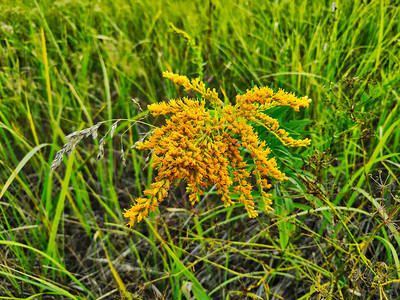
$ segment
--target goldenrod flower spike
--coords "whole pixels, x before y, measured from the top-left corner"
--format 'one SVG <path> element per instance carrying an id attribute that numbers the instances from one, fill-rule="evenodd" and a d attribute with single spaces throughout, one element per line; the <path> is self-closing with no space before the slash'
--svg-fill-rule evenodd
<path id="1" fill-rule="evenodd" d="M 297 98 L 293 93 L 288 93 L 281 89 L 276 93 L 271 89 L 267 87 L 258 88 L 256 85 L 253 89 L 247 90 L 246 94 L 242 95 L 237 95 L 236 102 L 244 104 L 247 103 L 255 103 L 267 105 L 273 104 L 275 106 L 279 106 L 279 105 L 292 107 L 295 111 L 299 111 L 299 107 L 308 107 L 311 100 L 306 96 L 301 98 Z"/>
<path id="2" fill-rule="evenodd" d="M 282 106 L 288 106 L 299 112 L 299 107 L 308 107 L 311 100 L 307 96 L 300 98 L 296 97 L 293 93 L 288 93 L 282 90 L 280 90 L 275 94 L 272 89 L 267 87 L 259 88 L 256 86 L 251 90 L 247 90 L 246 94 L 236 96 L 236 105 L 241 116 L 250 121 L 256 122 L 263 126 L 278 138 L 285 146 L 296 147 L 305 146 L 309 145 L 311 141 L 308 139 L 300 140 L 296 140 L 290 137 L 288 133 L 283 129 L 280 129 L 278 120 L 272 118 L 264 113 L 264 111 L 273 107 Z"/>
<path id="3" fill-rule="evenodd" d="M 205 88 L 205 84 L 198 78 L 190 80 L 185 76 L 183 76 L 169 72 L 164 72 L 162 76 L 170 80 L 176 84 L 184 87 L 186 91 L 195 91 L 202 95 L 203 98 L 209 101 L 213 105 L 220 106 L 222 102 L 221 101 L 218 97 L 218 94 L 215 89 L 213 89 Z"/>
<path id="4" fill-rule="evenodd" d="M 167 195 L 170 186 L 182 180 L 186 181 L 189 201 L 193 204 L 199 200 L 204 188 L 215 185 L 218 193 L 226 207 L 241 202 L 250 218 L 255 218 L 258 214 L 252 193 L 256 185 L 266 212 L 273 210 L 271 198 L 272 194 L 267 192 L 272 188 L 270 179 L 281 181 L 289 179 L 279 170 L 275 157 L 270 157 L 271 153 L 266 141 L 261 141 L 250 122 L 256 122 L 261 124 L 282 141 L 285 145 L 295 147 L 309 145 L 310 139 L 293 140 L 286 131 L 280 128 L 278 121 L 265 114 L 265 110 L 274 106 L 287 105 L 297 110 L 301 107 L 307 107 L 310 101 L 307 97 L 298 98 L 281 90 L 276 93 L 269 88 L 255 88 L 242 95 L 236 96 L 236 105 L 227 104 L 215 109 L 221 102 L 215 90 L 206 89 L 204 83 L 197 79 L 190 80 L 185 76 L 165 72 L 163 75 L 175 83 L 183 86 L 187 91 L 192 90 L 200 94 L 203 99 L 193 99 L 185 98 L 152 104 L 147 107 L 153 116 L 168 115 L 165 125 L 155 129 L 152 135 L 145 141 L 137 144 L 138 150 L 153 150 L 153 166 L 157 173 L 155 180 L 143 194 L 148 198 L 137 198 L 135 203 L 130 209 L 125 211 L 124 216 L 130 219 L 128 226 L 133 226 L 135 222 L 139 222 L 157 208 Z M 243 156 L 243 149 L 248 149 L 254 164 L 249 166 Z M 209 100 L 212 107 L 212 115 L 205 102 Z M 238 200 L 234 201 L 230 195 L 238 194 Z"/>

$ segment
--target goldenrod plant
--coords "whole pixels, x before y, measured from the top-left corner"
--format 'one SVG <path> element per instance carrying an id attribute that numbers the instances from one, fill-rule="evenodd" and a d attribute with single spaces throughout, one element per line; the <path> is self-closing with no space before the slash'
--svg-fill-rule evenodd
<path id="1" fill-rule="evenodd" d="M 249 217 L 254 219 L 257 215 L 252 191 L 256 187 L 251 183 L 253 178 L 260 193 L 266 213 L 272 210 L 271 194 L 267 192 L 272 188 L 270 181 L 272 178 L 278 181 L 288 180 L 286 176 L 278 168 L 276 159 L 271 153 L 268 142 L 260 139 L 252 124 L 260 124 L 287 146 L 294 147 L 306 146 L 310 144 L 310 139 L 294 140 L 284 129 L 280 128 L 278 121 L 265 113 L 269 109 L 279 106 L 288 106 L 297 111 L 302 107 L 308 107 L 311 101 L 307 96 L 299 98 L 282 90 L 275 92 L 267 87 L 254 87 L 243 95 L 237 95 L 235 104 L 222 104 L 215 89 L 211 90 L 198 78 L 190 80 L 185 76 L 164 72 L 163 76 L 176 84 L 184 87 L 186 91 L 198 92 L 200 98 L 185 98 L 152 104 L 147 109 L 155 116 L 164 115 L 169 117 L 164 125 L 155 129 L 149 139 L 136 145 L 136 149 L 153 151 L 153 166 L 157 172 L 154 182 L 144 192 L 145 197 L 136 198 L 136 202 L 130 209 L 125 211 L 124 216 L 130 219 L 128 225 L 133 227 L 135 220 L 139 222 L 157 208 L 167 195 L 170 186 L 183 179 L 187 184 L 186 188 L 192 205 L 199 200 L 204 188 L 215 185 L 226 208 L 235 203 L 230 194 L 237 193 Z M 244 157 L 245 148 L 250 154 L 255 167 L 249 166 Z"/>

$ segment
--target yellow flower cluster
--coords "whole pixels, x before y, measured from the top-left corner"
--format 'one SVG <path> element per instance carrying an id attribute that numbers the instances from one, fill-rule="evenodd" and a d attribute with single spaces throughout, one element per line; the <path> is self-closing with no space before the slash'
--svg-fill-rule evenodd
<path id="1" fill-rule="evenodd" d="M 307 97 L 299 98 L 282 90 L 275 93 L 270 89 L 256 87 L 242 95 L 237 96 L 235 105 L 228 104 L 223 106 L 215 90 L 206 89 L 204 83 L 197 79 L 190 80 L 185 76 L 165 72 L 163 76 L 184 87 L 186 91 L 195 91 L 201 95 L 203 99 L 192 99 L 186 98 L 153 104 L 147 106 L 153 116 L 162 115 L 170 115 L 164 126 L 156 128 L 151 137 L 137 145 L 137 150 L 146 149 L 154 151 L 153 167 L 158 171 L 155 180 L 144 193 L 148 198 L 137 198 L 135 204 L 123 214 L 130 219 L 128 225 L 132 227 L 135 221 L 139 222 L 155 209 L 166 196 L 170 185 L 182 180 L 186 181 L 190 201 L 194 204 L 202 194 L 204 188 L 215 185 L 226 207 L 235 203 L 230 195 L 238 194 L 240 203 L 243 203 L 249 217 L 253 218 L 257 216 L 252 194 L 254 181 L 258 187 L 266 211 L 271 210 L 271 195 L 265 191 L 271 188 L 270 178 L 280 181 L 288 179 L 278 168 L 275 157 L 268 157 L 271 152 L 265 141 L 261 141 L 249 121 L 262 125 L 281 140 L 285 145 L 294 147 L 310 145 L 310 139 L 296 140 L 288 136 L 287 132 L 279 127 L 278 121 L 265 114 L 265 110 L 278 106 L 289 106 L 298 111 L 300 107 L 308 107 L 310 101 Z M 250 152 L 254 167 L 249 166 L 243 155 L 245 148 Z M 210 101 L 211 107 L 207 109 L 206 100 Z"/>
<path id="2" fill-rule="evenodd" d="M 215 89 L 211 90 L 205 88 L 205 84 L 198 78 L 190 80 L 185 76 L 180 75 L 171 73 L 169 72 L 164 72 L 163 75 L 166 78 L 174 82 L 175 84 L 180 85 L 184 87 L 186 91 L 195 91 L 202 95 L 202 96 L 205 100 L 209 100 L 212 105 L 217 105 L 218 107 L 221 103 L 221 101 L 218 97 L 218 94 Z"/>

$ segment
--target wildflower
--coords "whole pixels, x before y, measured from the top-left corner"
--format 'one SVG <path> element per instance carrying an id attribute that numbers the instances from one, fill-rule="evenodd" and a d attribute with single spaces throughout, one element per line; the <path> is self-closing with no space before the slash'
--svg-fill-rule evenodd
<path id="1" fill-rule="evenodd" d="M 271 151 L 266 142 L 261 140 L 250 123 L 254 122 L 264 127 L 285 145 L 294 147 L 310 145 L 310 139 L 295 140 L 283 129 L 279 127 L 278 121 L 264 113 L 267 109 L 279 106 L 288 106 L 297 111 L 302 107 L 308 107 L 311 100 L 306 97 L 298 98 L 293 94 L 280 90 L 276 93 L 271 89 L 266 87 L 249 89 L 244 95 L 236 95 L 236 105 L 228 104 L 222 106 L 216 91 L 205 87 L 204 83 L 198 79 L 189 80 L 186 76 L 165 72 L 164 77 L 181 86 L 187 91 L 194 91 L 200 94 L 200 99 L 185 98 L 152 104 L 147 107 L 153 116 L 163 115 L 168 116 L 165 125 L 155 129 L 152 136 L 143 142 L 138 142 L 136 148 L 140 150 L 153 150 L 153 166 L 157 172 L 154 182 L 143 192 L 148 198 L 137 198 L 135 203 L 130 209 L 125 211 L 124 216 L 130 219 L 128 226 L 133 226 L 135 221 L 139 222 L 158 206 L 166 197 L 170 186 L 183 179 L 187 184 L 186 190 L 189 194 L 189 200 L 193 204 L 199 200 L 204 188 L 215 185 L 218 193 L 226 207 L 238 203 L 230 197 L 235 193 L 239 195 L 238 202 L 243 204 L 249 218 L 254 218 L 258 215 L 256 211 L 253 194 L 254 176 L 266 211 L 272 211 L 271 194 L 266 192 L 272 187 L 270 182 L 272 178 L 278 181 L 288 180 L 286 175 L 280 171 L 274 157 L 269 157 Z M 246 161 L 243 155 L 243 149 L 249 150 L 254 166 Z"/>

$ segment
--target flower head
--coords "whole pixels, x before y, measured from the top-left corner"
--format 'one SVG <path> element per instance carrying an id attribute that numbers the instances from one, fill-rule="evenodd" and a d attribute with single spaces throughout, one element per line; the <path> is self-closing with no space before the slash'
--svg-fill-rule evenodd
<path id="1" fill-rule="evenodd" d="M 266 142 L 261 140 L 250 122 L 255 122 L 263 126 L 270 132 L 281 140 L 284 145 L 294 147 L 310 145 L 310 139 L 295 140 L 283 129 L 279 127 L 278 121 L 265 114 L 264 110 L 278 106 L 289 106 L 297 111 L 301 107 L 307 107 L 311 101 L 307 97 L 299 98 L 282 90 L 276 93 L 265 87 L 261 88 L 255 87 L 244 94 L 236 96 L 236 105 L 222 105 L 215 90 L 206 89 L 204 83 L 197 79 L 190 80 L 185 76 L 165 72 L 163 76 L 188 90 L 195 91 L 201 95 L 200 99 L 185 98 L 152 104 L 147 107 L 153 116 L 162 115 L 168 116 L 165 125 L 155 129 L 152 136 L 145 141 L 137 144 L 137 149 L 154 150 L 153 166 L 157 172 L 154 182 L 144 193 L 148 198 L 137 198 L 135 203 L 130 209 L 125 211 L 124 216 L 130 219 L 129 226 L 133 225 L 135 221 L 139 222 L 155 209 L 166 196 L 170 185 L 182 180 L 186 182 L 190 201 L 194 204 L 203 192 L 204 188 L 215 185 L 225 206 L 229 206 L 238 202 L 243 204 L 250 218 L 257 217 L 253 194 L 255 181 L 266 211 L 272 210 L 271 194 L 265 191 L 271 188 L 270 179 L 281 181 L 288 179 L 279 169 L 275 157 L 270 157 L 271 151 Z M 245 148 L 251 155 L 250 163 L 244 156 Z M 232 200 L 232 194 L 238 194 L 238 200 Z"/>

